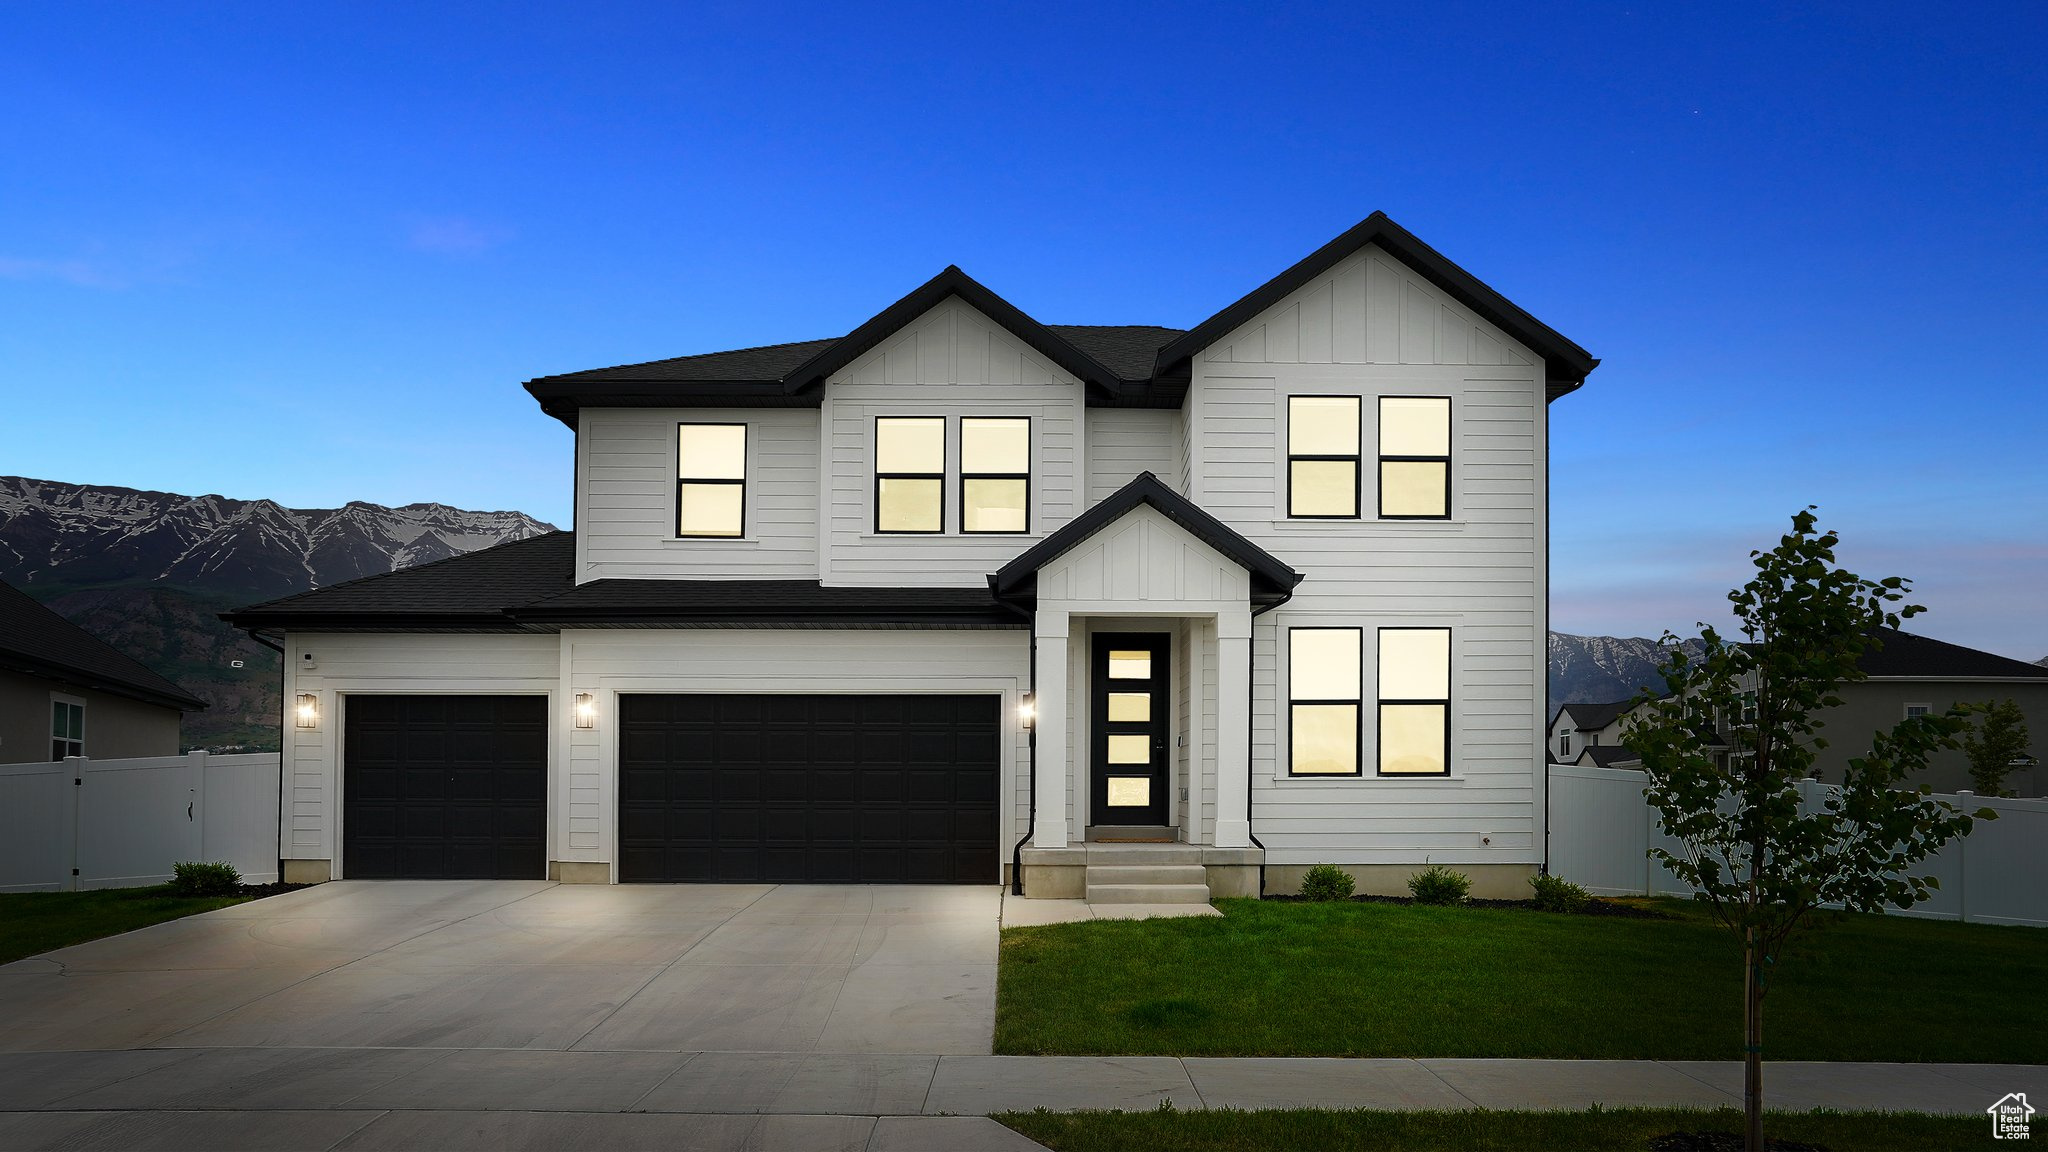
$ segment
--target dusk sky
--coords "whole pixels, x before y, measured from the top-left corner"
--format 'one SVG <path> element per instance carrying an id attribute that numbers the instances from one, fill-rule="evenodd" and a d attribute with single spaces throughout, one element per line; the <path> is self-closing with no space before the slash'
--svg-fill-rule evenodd
<path id="1" fill-rule="evenodd" d="M 15 5 L 0 36 L 0 473 L 329 507 L 352 499 L 519 510 L 569 526 L 571 437 L 518 387 L 539 374 L 843 333 L 951 262 L 1045 322 L 1192 325 L 1378 208 L 1604 361 L 1583 390 L 1552 405 L 1552 627 L 1569 632 L 1643 636 L 1727 617 L 1722 595 L 1805 504 L 1845 534 L 1848 567 L 1918 581 L 1919 632 L 2033 661 L 2048 649 L 2048 5 L 1840 5 L 1784 12 L 1655 4 L 1465 5 L 1198 6 L 1056 5 Z"/>

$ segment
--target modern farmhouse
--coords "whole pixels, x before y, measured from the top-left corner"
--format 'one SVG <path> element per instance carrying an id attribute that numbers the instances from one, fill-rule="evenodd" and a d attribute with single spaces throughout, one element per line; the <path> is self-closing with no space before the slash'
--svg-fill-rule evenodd
<path id="1" fill-rule="evenodd" d="M 1026 895 L 1146 901 L 1291 891 L 1308 865 L 1344 865 L 1371 891 L 1392 891 L 1427 860 L 1470 872 L 1478 894 L 1517 894 L 1544 857 L 1547 403 L 1580 387 L 1598 360 L 1378 213 L 1190 329 L 1045 324 L 951 267 L 844 336 L 541 377 L 525 389 L 575 433 L 575 529 L 243 609 L 229 620 L 282 642 L 288 657 L 281 850 L 288 877 L 544 877 L 583 882 L 723 880 L 1010 883 Z"/>

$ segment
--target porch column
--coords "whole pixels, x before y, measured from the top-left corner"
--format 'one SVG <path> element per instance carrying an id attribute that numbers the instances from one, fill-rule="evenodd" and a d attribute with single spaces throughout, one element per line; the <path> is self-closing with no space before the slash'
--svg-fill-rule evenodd
<path id="1" fill-rule="evenodd" d="M 1218 652 L 1217 683 L 1217 783 L 1214 845 L 1218 847 L 1249 847 L 1248 791 L 1251 718 L 1250 684 L 1251 618 L 1248 608 L 1220 613 L 1216 620 Z"/>
<path id="2" fill-rule="evenodd" d="M 1068 782 L 1068 642 L 1070 618 L 1066 611 L 1040 608 L 1035 612 L 1033 630 L 1037 648 L 1035 666 L 1036 742 L 1036 814 L 1033 846 L 1040 848 L 1066 848 L 1068 840 L 1067 804 Z"/>

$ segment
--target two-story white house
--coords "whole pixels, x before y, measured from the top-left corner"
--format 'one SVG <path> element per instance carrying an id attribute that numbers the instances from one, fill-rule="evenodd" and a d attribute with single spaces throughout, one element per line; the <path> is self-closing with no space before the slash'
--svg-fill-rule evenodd
<path id="1" fill-rule="evenodd" d="M 287 877 L 536 877 L 585 882 L 725 880 L 1010 883 L 1029 896 L 1113 895 L 1191 897 L 1292 891 L 1308 865 L 1338 863 L 1373 891 L 1394 891 L 1426 860 L 1470 872 L 1478 893 L 1516 894 L 1543 858 L 1548 403 L 1579 387 L 1597 360 L 1378 213 L 1192 328 L 1046 325 L 951 267 L 844 336 L 542 377 L 525 388 L 575 435 L 575 529 L 244 609 L 228 619 L 283 645 L 288 660 L 281 849 Z M 1092 873 L 1137 844 L 1167 869 Z"/>

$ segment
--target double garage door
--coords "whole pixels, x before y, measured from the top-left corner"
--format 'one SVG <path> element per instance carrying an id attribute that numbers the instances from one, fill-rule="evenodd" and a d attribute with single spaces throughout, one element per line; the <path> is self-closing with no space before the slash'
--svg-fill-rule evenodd
<path id="1" fill-rule="evenodd" d="M 804 881 L 992 883 L 999 879 L 998 808 L 1000 709 L 994 695 L 623 695 L 619 714 L 618 847 L 621 879 L 632 881 Z M 345 702 L 343 870 L 353 878 L 541 878 L 546 868 L 547 705 L 537 696 L 350 696 Z"/>

